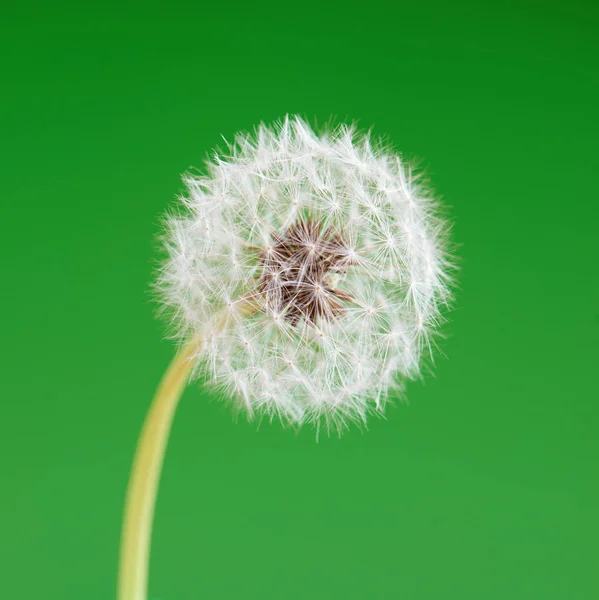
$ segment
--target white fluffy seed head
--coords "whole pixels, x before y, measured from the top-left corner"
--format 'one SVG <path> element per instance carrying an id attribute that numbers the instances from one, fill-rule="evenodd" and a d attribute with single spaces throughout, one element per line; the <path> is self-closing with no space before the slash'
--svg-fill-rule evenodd
<path id="1" fill-rule="evenodd" d="M 169 255 L 160 272 L 157 285 L 163 305 L 169 310 L 176 334 L 182 338 L 198 337 L 204 344 L 197 357 L 196 374 L 204 374 L 252 416 L 270 416 L 295 425 L 310 422 L 340 429 L 351 421 L 364 421 L 370 411 L 382 411 L 390 390 L 419 374 L 422 358 L 441 319 L 440 308 L 448 302 L 451 265 L 447 255 L 447 226 L 426 188 L 396 154 L 374 144 L 369 134 L 358 133 L 354 126 L 341 126 L 318 136 L 297 116 L 271 126 L 260 125 L 254 134 L 239 134 L 224 155 L 215 155 L 203 175 L 185 175 L 186 194 L 181 198 L 181 210 L 167 218 L 166 247 Z M 251 314 L 244 308 L 253 303 Z"/>

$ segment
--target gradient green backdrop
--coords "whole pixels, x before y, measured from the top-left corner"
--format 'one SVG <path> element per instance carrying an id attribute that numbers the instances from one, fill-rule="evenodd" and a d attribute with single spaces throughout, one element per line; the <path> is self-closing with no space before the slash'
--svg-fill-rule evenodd
<path id="1" fill-rule="evenodd" d="M 369 430 L 315 443 L 312 429 L 296 434 L 277 425 L 234 422 L 229 411 L 197 384 L 187 390 L 176 418 L 157 507 L 150 587 L 151 599 L 332 599 L 589 600 L 599 597 L 597 336 L 599 332 L 598 201 L 599 10 L 588 0 L 538 2 L 318 3 L 174 3 L 149 1 L 134 5 L 22 2 L 0 8 L 0 143 L 2 359 L 0 433 L 0 597 L 8 599 L 106 600 L 114 597 L 122 503 L 137 435 L 152 393 L 174 350 L 154 316 L 148 290 L 156 257 L 159 218 L 181 188 L 179 173 L 201 161 L 221 137 L 291 112 L 304 115 L 314 123 L 355 118 L 425 164 L 437 190 L 450 207 L 462 259 L 458 294 L 434 376 L 409 386 L 410 404 L 390 408 L 387 420 L 371 420 Z"/>

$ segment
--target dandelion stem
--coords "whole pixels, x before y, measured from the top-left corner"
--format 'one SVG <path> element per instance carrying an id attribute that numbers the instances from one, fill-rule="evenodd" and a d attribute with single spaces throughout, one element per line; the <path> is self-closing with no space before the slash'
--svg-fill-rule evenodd
<path id="1" fill-rule="evenodd" d="M 161 381 L 147 415 L 139 439 L 130 477 L 126 498 L 121 541 L 117 600 L 147 600 L 147 590 L 151 535 L 155 504 L 162 465 L 174 414 L 183 391 L 196 356 L 202 345 L 200 338 L 196 337 L 183 346 L 171 362 Z M 229 318 L 244 318 L 258 311 L 259 304 L 253 296 L 244 296 L 235 303 L 234 313 L 229 310 L 218 314 L 211 329 L 213 334 L 223 330 L 227 326 Z"/>
<path id="2" fill-rule="evenodd" d="M 193 340 L 182 347 L 172 361 L 159 386 L 149 410 L 139 439 L 131 473 L 126 499 L 121 542 L 118 588 L 118 600 L 147 600 L 147 583 L 152 524 L 156 498 L 162 464 L 174 414 L 193 363 L 191 359 L 198 349 L 198 340 Z"/>

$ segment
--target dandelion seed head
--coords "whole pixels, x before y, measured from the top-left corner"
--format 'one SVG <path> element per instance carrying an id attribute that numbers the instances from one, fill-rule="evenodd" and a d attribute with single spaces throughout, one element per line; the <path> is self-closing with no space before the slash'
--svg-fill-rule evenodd
<path id="1" fill-rule="evenodd" d="M 268 416 L 296 425 L 311 422 L 340 430 L 351 421 L 365 422 L 369 412 L 383 412 L 390 390 L 402 391 L 405 380 L 416 377 L 432 336 L 442 320 L 441 309 L 450 299 L 451 263 L 447 249 L 447 225 L 439 215 L 438 205 L 421 181 L 399 157 L 373 141 L 369 135 L 345 125 L 318 135 L 302 119 L 292 116 L 272 126 L 260 125 L 253 134 L 239 134 L 223 154 L 215 155 L 202 175 L 184 175 L 186 192 L 181 199 L 181 210 L 167 217 L 166 245 L 168 256 L 159 273 L 157 285 L 162 303 L 170 313 L 175 333 L 184 339 L 197 336 L 205 341 L 196 369 L 235 400 L 251 416 Z M 224 314 L 225 325 L 208 332 L 218 315 Z M 250 301 L 257 308 L 249 315 L 240 308 Z"/>

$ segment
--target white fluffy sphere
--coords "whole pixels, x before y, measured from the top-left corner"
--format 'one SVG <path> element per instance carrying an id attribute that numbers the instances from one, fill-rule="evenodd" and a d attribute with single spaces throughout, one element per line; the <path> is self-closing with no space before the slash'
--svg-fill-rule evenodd
<path id="1" fill-rule="evenodd" d="M 293 116 L 273 126 L 260 125 L 253 135 L 239 134 L 225 155 L 216 155 L 203 176 L 185 175 L 186 192 L 180 211 L 168 217 L 166 240 L 168 258 L 160 272 L 158 286 L 164 305 L 170 310 L 177 333 L 182 337 L 202 340 L 195 373 L 203 373 L 252 415 L 268 415 L 296 425 L 309 421 L 338 428 L 353 420 L 365 420 L 369 410 L 382 411 L 390 389 L 417 375 L 423 354 L 440 319 L 439 307 L 448 301 L 449 263 L 446 250 L 447 226 L 438 215 L 436 204 L 397 155 L 373 144 L 369 136 L 347 125 L 317 136 L 303 120 Z"/>

